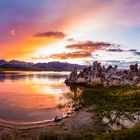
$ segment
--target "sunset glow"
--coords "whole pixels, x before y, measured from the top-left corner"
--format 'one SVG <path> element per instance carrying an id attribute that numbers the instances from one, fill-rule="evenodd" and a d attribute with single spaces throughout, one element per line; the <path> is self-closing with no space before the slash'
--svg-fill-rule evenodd
<path id="1" fill-rule="evenodd" d="M 15 59 L 18 60 L 36 62 L 44 62 L 57 61 L 77 63 L 82 63 L 96 59 L 106 64 L 106 61 L 115 62 L 115 60 L 122 62 L 122 57 L 125 62 L 139 61 L 139 51 L 140 51 L 139 47 L 140 43 L 139 39 L 140 33 L 140 20 L 139 18 L 140 2 L 136 0 L 133 1 L 129 0 L 120 1 L 116 0 L 108 0 L 104 1 L 100 0 L 78 0 L 76 3 L 74 0 L 68 1 L 62 0 L 58 2 L 57 0 L 41 0 L 21 0 L 20 2 L 17 0 L 9 1 L 11 0 L 0 1 L 0 49 L 1 47 L 0 55 L 0 59 L 11 60 Z M 111 43 L 112 44 L 119 45 L 119 49 L 122 49 L 122 52 L 118 51 L 107 52 L 105 48 L 101 50 L 99 49 L 93 50 L 89 56 L 84 54 L 79 57 L 78 52 L 83 50 L 67 49 L 67 45 L 77 44 L 82 43 L 87 41 L 110 43 L 107 47 L 112 48 Z M 88 51 L 85 45 L 84 53 Z M 90 47 L 94 48 L 96 46 L 94 44 Z M 135 49 L 135 51 L 130 51 L 131 49 Z"/>
<path id="2" fill-rule="evenodd" d="M 107 140 L 122 140 L 138 140 L 140 136 L 140 43 L 140 0 L 0 0 L 0 140 L 51 140 L 55 139 L 60 140 L 79 140 L 90 139 Z"/>

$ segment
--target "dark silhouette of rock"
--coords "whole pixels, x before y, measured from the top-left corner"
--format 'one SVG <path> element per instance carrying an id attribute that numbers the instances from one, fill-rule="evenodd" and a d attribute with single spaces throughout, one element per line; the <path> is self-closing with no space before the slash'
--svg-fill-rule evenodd
<path id="1" fill-rule="evenodd" d="M 55 115 L 54 122 L 58 122 L 62 120 L 63 119 L 57 116 L 56 117 Z"/>

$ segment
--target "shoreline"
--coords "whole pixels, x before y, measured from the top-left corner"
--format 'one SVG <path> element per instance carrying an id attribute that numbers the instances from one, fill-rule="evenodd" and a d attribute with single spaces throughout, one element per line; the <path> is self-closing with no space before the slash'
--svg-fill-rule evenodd
<path id="1" fill-rule="evenodd" d="M 68 113 L 68 115 L 62 116 L 60 121 L 56 122 L 55 121 L 54 119 L 48 120 L 37 121 L 29 122 L 23 122 L 9 121 L 2 119 L 0 119 L 0 126 L 5 127 L 11 128 L 12 129 L 16 129 L 14 128 L 19 129 L 31 129 L 37 127 L 42 127 L 51 125 L 56 124 L 59 122 L 60 122 L 68 118 L 69 118 L 74 114 L 76 114 L 76 112 L 72 112 Z"/>
<path id="2" fill-rule="evenodd" d="M 91 132 L 91 131 L 96 133 L 99 130 L 107 131 L 109 129 L 107 128 L 102 128 L 102 126 L 101 125 L 97 123 L 96 117 L 92 114 L 83 109 L 80 110 L 75 112 L 70 115 L 70 117 L 67 117 L 58 122 L 49 122 L 37 124 L 23 125 L 22 124 L 16 125 L 10 124 L 12 125 L 1 123 L 0 121 L 0 137 L 4 138 L 8 136 L 10 138 L 7 140 L 12 140 L 12 138 L 19 139 L 23 138 L 23 140 L 26 139 L 34 138 L 38 140 L 39 140 L 41 135 L 44 134 L 50 133 L 50 134 L 54 132 L 58 133 L 62 134 L 60 133 L 72 134 L 76 136 L 80 136 L 82 134 L 86 132 Z M 94 116 L 94 120 L 93 118 Z"/>

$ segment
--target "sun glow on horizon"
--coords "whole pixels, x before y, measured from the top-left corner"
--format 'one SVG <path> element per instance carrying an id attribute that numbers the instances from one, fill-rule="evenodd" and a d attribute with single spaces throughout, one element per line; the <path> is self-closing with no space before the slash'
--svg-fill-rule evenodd
<path id="1" fill-rule="evenodd" d="M 12 5 L 9 5 L 10 0 L 4 0 L 0 1 L 0 5 L 2 5 L 0 9 L 0 13 L 5 13 L 1 14 L 0 25 L 0 49 L 1 47 L 0 55 L 0 59 L 11 60 L 15 59 L 15 60 L 31 62 L 37 63 L 38 62 L 47 62 L 54 61 L 69 62 L 73 63 L 82 64 L 90 60 L 94 60 L 107 61 L 117 59 L 117 61 L 124 59 L 126 61 L 139 61 L 140 55 L 139 41 L 140 31 L 140 25 L 139 14 L 140 2 L 138 1 L 132 3 L 128 0 L 122 1 L 115 0 L 113 1 L 109 0 L 105 1 L 89 0 L 82 0 L 77 3 L 73 0 L 67 2 L 63 0 L 59 3 L 58 0 L 48 1 L 50 2 L 45 1 L 33 0 L 27 1 L 21 0 L 21 3 L 17 0 L 12 1 Z M 74 50 L 73 48 L 69 49 L 66 48 L 67 45 L 79 44 L 86 41 L 101 42 L 108 42 L 114 44 L 119 44 L 124 47 L 122 52 L 107 52 L 98 50 L 92 51 L 88 58 L 88 52 L 85 45 L 85 49 L 80 50 L 76 49 Z M 129 52 L 125 50 L 134 50 Z M 37 10 L 34 5 L 38 6 Z M 53 58 L 49 56 L 53 54 Z M 81 58 L 80 56 L 80 52 L 81 51 Z"/>

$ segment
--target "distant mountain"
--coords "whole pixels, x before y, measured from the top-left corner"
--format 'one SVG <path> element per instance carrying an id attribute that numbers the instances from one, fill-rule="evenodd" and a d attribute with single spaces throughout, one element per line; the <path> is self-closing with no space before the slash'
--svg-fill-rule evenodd
<path id="1" fill-rule="evenodd" d="M 70 71 L 74 69 L 75 67 L 79 70 L 81 70 L 85 68 L 87 67 L 84 65 L 72 64 L 65 62 L 64 63 L 60 62 L 56 62 L 42 63 L 36 63 L 36 64 L 29 62 L 19 61 L 13 60 L 8 62 L 4 60 L 0 60 L 0 67 L 1 69 L 10 70 L 16 69 L 17 70 L 38 70 L 53 71 Z"/>
<path id="2" fill-rule="evenodd" d="M 0 66 L 5 64 L 8 63 L 4 60 L 0 60 Z"/>
<path id="3" fill-rule="evenodd" d="M 19 61 L 13 60 L 8 63 L 11 65 L 17 67 L 30 68 L 34 65 L 34 63 L 21 61 Z"/>
<path id="4" fill-rule="evenodd" d="M 39 69 L 43 70 L 41 69 L 46 70 L 64 70 L 68 71 L 69 70 L 73 70 L 75 67 L 80 70 L 86 67 L 86 66 L 75 64 L 66 63 L 58 62 L 51 62 L 47 63 L 38 63 L 33 65 L 32 68 L 35 69 Z"/>

